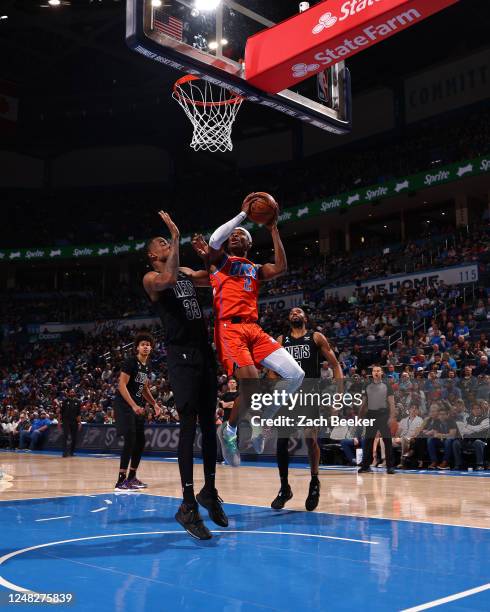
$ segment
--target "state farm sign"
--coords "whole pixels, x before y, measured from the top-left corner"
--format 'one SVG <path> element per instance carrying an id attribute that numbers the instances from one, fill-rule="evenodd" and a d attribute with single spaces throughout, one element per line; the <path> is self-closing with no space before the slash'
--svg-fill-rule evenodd
<path id="1" fill-rule="evenodd" d="M 262 31 L 248 39 L 245 53 L 246 79 L 253 85 L 270 93 L 277 93 L 393 35 L 458 2 L 458 0 L 327 0 L 296 16 Z"/>

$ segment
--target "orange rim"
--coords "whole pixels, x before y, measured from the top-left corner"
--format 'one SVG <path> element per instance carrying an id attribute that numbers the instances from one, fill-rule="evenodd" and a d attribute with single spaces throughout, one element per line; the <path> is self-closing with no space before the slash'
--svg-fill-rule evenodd
<path id="1" fill-rule="evenodd" d="M 180 87 L 188 82 L 202 80 L 200 77 L 193 75 L 186 75 L 176 81 L 173 87 L 173 91 L 176 96 L 196 106 L 203 107 L 223 106 L 230 105 L 235 105 L 243 101 L 243 96 L 236 95 L 231 99 L 215 102 L 214 101 L 206 102 L 197 101 L 187 96 L 184 91 L 179 90 Z"/>

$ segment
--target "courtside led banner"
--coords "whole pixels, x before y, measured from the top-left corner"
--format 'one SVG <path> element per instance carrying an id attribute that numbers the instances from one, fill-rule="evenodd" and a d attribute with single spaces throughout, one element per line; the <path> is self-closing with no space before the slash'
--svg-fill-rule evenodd
<path id="1" fill-rule="evenodd" d="M 305 79 L 418 23 L 436 13 L 458 2 L 459 0 L 326 0 L 306 11 L 248 38 L 245 55 L 246 79 L 253 85 L 270 93 L 276 93 L 291 87 Z"/>

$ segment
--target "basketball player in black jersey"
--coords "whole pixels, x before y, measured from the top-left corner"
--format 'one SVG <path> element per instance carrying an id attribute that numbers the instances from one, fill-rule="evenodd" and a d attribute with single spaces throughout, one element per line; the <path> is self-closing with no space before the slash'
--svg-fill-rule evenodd
<path id="1" fill-rule="evenodd" d="M 147 401 L 152 406 L 157 417 L 160 413 L 161 409 L 152 395 L 149 386 L 149 367 L 148 360 L 154 344 L 153 338 L 150 334 L 141 333 L 136 336 L 134 343 L 136 353 L 124 361 L 121 367 L 118 389 L 115 397 L 113 406 L 115 415 L 117 435 L 124 437 L 124 444 L 121 455 L 119 475 L 115 488 L 116 491 L 129 491 L 147 488 L 146 484 L 137 479 L 136 474 L 145 445 L 144 426 L 146 416 L 144 406 Z M 126 473 L 129 465 L 129 474 Z"/>
<path id="2" fill-rule="evenodd" d="M 342 370 L 338 361 L 325 336 L 319 332 L 307 330 L 307 316 L 301 308 L 294 308 L 289 312 L 290 331 L 288 335 L 278 337 L 277 341 L 293 356 L 305 373 L 305 379 L 320 379 L 320 356 L 324 357 L 330 365 L 335 379 L 340 381 L 343 377 Z M 307 428 L 304 432 L 308 453 L 311 475 L 308 496 L 304 505 L 308 511 L 314 511 L 318 505 L 320 494 L 320 482 L 318 477 L 320 456 L 320 449 L 318 443 L 318 430 L 314 428 Z M 280 492 L 270 505 L 274 509 L 282 509 L 287 501 L 293 498 L 293 494 L 288 479 L 289 456 L 288 445 L 290 440 L 286 437 L 280 437 L 277 441 L 277 459 L 281 484 Z"/>
<path id="3" fill-rule="evenodd" d="M 228 521 L 221 504 L 221 500 L 215 487 L 215 475 L 217 452 L 217 441 L 215 419 L 217 403 L 217 373 L 215 357 L 210 344 L 204 316 L 196 295 L 195 286 L 209 286 L 208 273 L 203 270 L 197 272 L 185 267 L 179 267 L 179 230 L 166 212 L 159 212 L 171 235 L 170 241 L 160 237 L 151 238 L 147 244 L 147 254 L 153 268 L 143 279 L 144 288 L 162 322 L 167 355 L 168 376 L 175 399 L 180 422 L 178 457 L 183 493 L 183 501 L 175 517 L 178 522 L 194 537 L 205 540 L 213 537 L 201 519 L 197 502 L 207 509 L 210 517 L 218 526 L 227 527 Z M 202 435 L 202 449 L 205 484 L 200 493 L 195 497 L 193 479 L 193 451 L 197 420 L 198 418 Z"/>

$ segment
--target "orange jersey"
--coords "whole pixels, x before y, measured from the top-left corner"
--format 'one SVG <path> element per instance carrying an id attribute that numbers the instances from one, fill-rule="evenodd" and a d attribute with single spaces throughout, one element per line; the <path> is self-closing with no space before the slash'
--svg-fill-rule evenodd
<path id="1" fill-rule="evenodd" d="M 255 264 L 244 258 L 225 255 L 221 265 L 214 274 L 209 275 L 213 289 L 214 307 L 215 316 L 217 320 L 229 319 L 233 317 L 239 317 L 256 321 L 258 317 L 258 299 L 260 283 L 258 279 L 258 273 L 260 266 Z"/>

